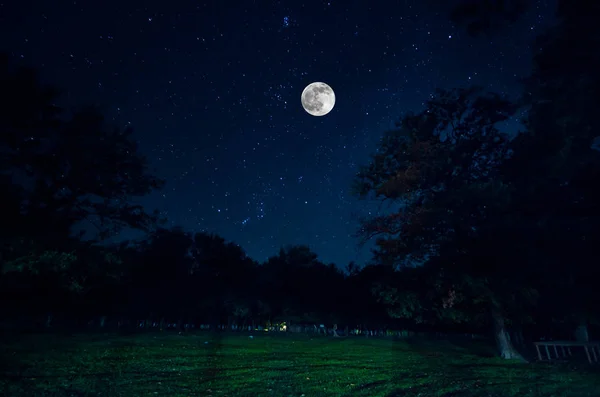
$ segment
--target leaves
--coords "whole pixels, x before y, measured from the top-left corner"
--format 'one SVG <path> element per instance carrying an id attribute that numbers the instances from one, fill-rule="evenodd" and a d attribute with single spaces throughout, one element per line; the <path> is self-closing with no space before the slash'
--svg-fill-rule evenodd
<path id="1" fill-rule="evenodd" d="M 379 215 L 362 221 L 361 236 L 366 239 L 376 236 L 386 236 L 376 241 L 382 251 L 392 252 L 396 243 L 396 255 L 400 257 L 409 254 L 422 258 L 428 255 L 453 234 L 461 230 L 467 233 L 484 216 L 489 204 L 491 208 L 502 194 L 504 204 L 508 200 L 505 189 L 497 180 L 498 166 L 508 155 L 508 141 L 494 125 L 509 118 L 516 111 L 516 106 L 496 94 L 484 94 L 478 87 L 448 91 L 438 90 L 427 103 L 426 109 L 418 115 L 408 115 L 399 124 L 398 129 L 387 132 L 371 162 L 358 173 L 355 182 L 359 196 L 364 197 L 370 194 L 376 198 L 398 202 L 400 209 L 391 214 Z"/>
<path id="2" fill-rule="evenodd" d="M 454 7 L 451 13 L 451 20 L 455 23 L 465 26 L 468 34 L 472 36 L 490 35 L 508 27 L 515 22 L 532 6 L 533 2 L 529 0 L 464 0 Z"/>
<path id="3" fill-rule="evenodd" d="M 24 68 L 10 69 L 6 62 L 0 69 L 0 121 L 0 174 L 13 189 L 3 192 L 2 202 L 6 220 L 2 229 L 11 231 L 3 234 L 32 236 L 37 240 L 52 238 L 68 239 L 74 228 L 85 222 L 95 227 L 98 239 L 105 239 L 125 227 L 148 230 L 158 223 L 157 214 L 149 214 L 141 206 L 131 204 L 131 198 L 143 196 L 162 187 L 164 182 L 149 172 L 147 161 L 139 152 L 130 128 L 120 129 L 107 125 L 99 109 L 93 106 L 83 107 L 71 115 L 54 105 L 59 93 L 56 89 L 39 84 L 35 71 Z"/>
<path id="4" fill-rule="evenodd" d="M 517 106 L 498 95 L 485 93 L 476 87 L 449 91 L 440 90 L 429 100 L 423 113 L 406 116 L 399 124 L 399 129 L 387 133 L 370 164 L 362 169 L 357 178 L 363 189 L 362 194 L 399 202 L 398 209 L 362 220 L 362 238 L 376 237 L 375 262 L 398 268 L 398 276 L 374 290 L 380 301 L 388 307 L 391 315 L 427 322 L 444 321 L 460 322 L 478 318 L 477 313 L 492 307 L 504 307 L 506 312 L 518 311 L 536 303 L 534 299 L 523 299 L 533 296 L 532 286 L 525 284 L 531 268 L 524 272 L 522 254 L 530 249 L 516 237 L 521 235 L 519 219 L 512 214 L 516 201 L 513 182 L 504 178 L 502 168 L 511 157 L 510 142 L 495 126 L 515 114 Z M 419 262 L 424 269 L 417 271 L 409 267 Z"/>
<path id="5" fill-rule="evenodd" d="M 34 275 L 43 275 L 49 273 L 64 273 L 71 269 L 71 268 L 78 258 L 72 253 L 68 253 L 53 251 L 45 251 L 39 254 L 33 253 L 5 262 L 2 267 L 2 273 L 7 274 L 15 272 L 28 272 Z"/>

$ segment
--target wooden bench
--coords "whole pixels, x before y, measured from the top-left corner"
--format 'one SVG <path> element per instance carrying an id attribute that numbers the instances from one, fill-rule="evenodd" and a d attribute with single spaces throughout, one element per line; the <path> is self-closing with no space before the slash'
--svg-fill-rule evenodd
<path id="1" fill-rule="evenodd" d="M 546 356 L 548 361 L 552 360 L 550 349 L 551 347 L 554 352 L 556 358 L 560 358 L 559 349 L 562 354 L 562 357 L 572 356 L 571 347 L 582 347 L 586 354 L 589 364 L 598 363 L 600 356 L 600 342 L 587 342 L 565 341 L 541 341 L 537 342 L 534 342 L 537 352 L 539 360 L 543 361 L 541 349 L 545 350 Z"/>

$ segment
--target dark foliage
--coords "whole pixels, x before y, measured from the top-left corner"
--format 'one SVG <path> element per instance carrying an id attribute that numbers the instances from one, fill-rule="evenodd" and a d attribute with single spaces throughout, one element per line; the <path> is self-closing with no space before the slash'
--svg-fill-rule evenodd
<path id="1" fill-rule="evenodd" d="M 468 34 L 472 36 L 487 35 L 491 35 L 502 29 L 507 29 L 514 23 L 527 11 L 534 5 L 534 1 L 530 0 L 461 0 L 452 10 L 450 14 L 452 21 L 465 27 Z"/>

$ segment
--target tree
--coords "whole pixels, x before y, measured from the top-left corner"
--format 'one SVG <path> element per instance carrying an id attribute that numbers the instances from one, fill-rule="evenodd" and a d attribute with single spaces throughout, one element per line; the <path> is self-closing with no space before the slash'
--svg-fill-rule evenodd
<path id="1" fill-rule="evenodd" d="M 256 263 L 246 255 L 245 251 L 238 245 L 227 241 L 218 235 L 202 233 L 196 233 L 193 238 L 193 244 L 189 252 L 195 263 L 194 277 L 201 282 L 197 284 L 202 291 L 202 301 L 206 313 L 211 316 L 214 323 L 230 320 L 239 315 L 240 308 L 249 308 L 255 296 L 255 292 L 252 287 L 253 282 L 256 278 Z"/>
<path id="2" fill-rule="evenodd" d="M 312 322 L 318 322 L 315 302 L 318 300 L 322 302 L 325 291 L 321 291 L 317 286 L 307 288 L 308 275 L 313 267 L 318 265 L 317 255 L 306 245 L 282 247 L 277 255 L 269 258 L 260 268 L 259 287 L 264 300 L 272 303 L 271 307 L 274 320 L 284 321 L 288 324 L 307 321 Z M 313 277 L 312 282 L 318 282 Z"/>
<path id="3" fill-rule="evenodd" d="M 546 315 L 558 322 L 575 322 L 585 335 L 587 323 L 600 321 L 589 303 L 597 299 L 596 290 L 588 281 L 598 277 L 598 269 L 588 263 L 595 255 L 592 241 L 598 241 L 598 230 L 593 219 L 598 215 L 598 188 L 598 156 L 593 147 L 598 141 L 598 118 L 593 116 L 599 104 L 597 97 L 600 65 L 598 53 L 595 49 L 600 45 L 600 34 L 595 20 L 600 11 L 600 3 L 580 0 L 558 0 L 556 10 L 559 24 L 538 37 L 534 45 L 534 67 L 532 75 L 525 80 L 524 101 L 530 108 L 527 117 L 528 129 L 514 141 L 511 150 L 516 154 L 505 170 L 518 186 L 520 209 L 516 209 L 532 234 L 545 243 L 545 248 L 538 247 L 536 262 L 545 264 L 547 270 L 540 286 Z M 460 0 L 451 13 L 451 19 L 465 27 L 471 35 L 494 34 L 494 26 L 501 28 L 511 23 L 533 4 L 529 1 L 482 1 Z"/>
<path id="4" fill-rule="evenodd" d="M 511 190 L 498 171 L 508 155 L 508 139 L 494 125 L 514 115 L 517 106 L 495 94 L 484 94 L 476 88 L 449 91 L 440 91 L 426 103 L 426 109 L 422 113 L 405 117 L 396 130 L 388 131 L 368 166 L 362 168 L 357 175 L 355 188 L 360 197 L 370 195 L 392 205 L 395 210 L 363 221 L 361 231 L 362 238 L 377 237 L 375 256 L 377 262 L 399 268 L 407 265 L 407 260 L 438 268 L 452 288 L 462 287 L 461 294 L 469 295 L 486 308 L 501 355 L 506 358 L 521 358 L 506 338 L 505 322 L 516 306 L 517 296 L 533 301 L 535 294 L 526 282 L 528 274 L 519 270 L 526 244 L 515 239 L 513 233 L 520 228 L 518 219 L 510 216 Z M 506 251 L 507 244 L 513 244 L 513 249 Z M 414 294 L 406 298 L 414 301 Z"/>
<path id="5" fill-rule="evenodd" d="M 194 307 L 194 289 L 191 277 L 196 269 L 196 263 L 191 253 L 193 238 L 191 234 L 179 228 L 166 229 L 160 228 L 153 232 L 145 239 L 136 245 L 137 256 L 129 267 L 127 280 L 128 292 L 128 302 L 136 315 L 157 320 L 167 317 L 176 316 L 179 321 Z"/>
<path id="6" fill-rule="evenodd" d="M 461 195 L 461 193 L 476 193 L 483 197 L 501 193 L 502 187 L 496 183 L 494 171 L 506 155 L 507 139 L 493 126 L 513 115 L 516 106 L 494 94 L 482 96 L 480 88 L 474 88 L 449 91 L 440 90 L 427 102 L 425 111 L 417 115 L 408 115 L 398 124 L 398 128 L 385 134 L 377 151 L 368 166 L 361 168 L 355 180 L 354 189 L 359 197 L 371 196 L 398 209 L 391 215 L 387 214 L 363 220 L 360 234 L 364 240 L 377 236 L 377 260 L 396 266 L 408 256 L 417 261 L 435 253 L 443 240 L 459 233 L 469 234 L 477 219 L 472 214 L 471 202 L 466 201 L 474 195 Z M 461 206 L 460 219 L 446 207 L 437 205 Z M 475 211 L 485 213 L 483 206 Z M 403 239 L 396 238 L 401 234 L 405 235 Z M 443 198 L 447 203 L 438 203 Z"/>
<path id="7" fill-rule="evenodd" d="M 73 227 L 86 221 L 97 230 L 100 239 L 110 236 L 123 227 L 130 227 L 147 230 L 155 225 L 157 214 L 148 214 L 142 207 L 131 203 L 131 198 L 143 196 L 163 186 L 163 181 L 149 173 L 146 159 L 139 153 L 130 128 L 122 130 L 108 126 L 97 108 L 85 107 L 70 116 L 54 104 L 59 94 L 57 89 L 40 84 L 34 70 L 20 67 L 13 71 L 5 57 L 0 60 L 0 90 L 1 94 L 0 119 L 0 173 L 3 190 L 2 205 L 4 221 L 1 230 L 2 237 L 10 238 L 12 246 L 29 238 L 55 246 L 59 240 L 64 241 L 74 231 Z M 15 256 L 4 251 L 4 255 Z"/>
<path id="8" fill-rule="evenodd" d="M 259 269 L 259 276 L 258 283 L 262 298 L 265 302 L 272 302 L 271 306 L 273 319 L 284 321 L 288 324 L 295 323 L 312 323 L 319 322 L 331 324 L 348 321 L 348 309 L 342 301 L 347 295 L 344 286 L 344 275 L 334 264 L 327 265 L 318 260 L 317 255 L 307 246 L 299 245 L 281 248 L 279 254 L 269 258 Z"/>
<path id="9" fill-rule="evenodd" d="M 379 292 L 387 289 L 389 281 L 393 279 L 393 270 L 391 267 L 373 263 L 364 267 L 357 273 L 348 277 L 346 281 L 348 292 L 348 310 L 350 321 L 353 326 L 378 325 L 386 320 L 391 305 L 383 305 L 388 303 L 380 296 Z"/>
<path id="10" fill-rule="evenodd" d="M 451 20 L 456 23 L 465 27 L 468 34 L 472 36 L 487 35 L 491 35 L 502 29 L 506 28 L 517 21 L 535 3 L 531 0 L 460 0 L 452 9 L 450 15 Z"/>
<path id="11" fill-rule="evenodd" d="M 600 211 L 600 188 L 597 182 L 600 177 L 600 152 L 593 146 L 600 132 L 600 121 L 594 114 L 600 106 L 600 99 L 597 94 L 600 89 L 600 55 L 594 49 L 600 47 L 600 30 L 594 19 L 600 11 L 600 5 L 594 2 L 560 1 L 558 8 L 559 24 L 536 40 L 532 75 L 525 81 L 525 101 L 530 108 L 527 119 L 528 129 L 512 142 L 513 157 L 502 171 L 512 179 L 520 195 L 519 213 L 522 219 L 537 227 L 536 232 L 538 238 L 546 243 L 544 249 L 539 250 L 537 261 L 545 263 L 547 268 L 553 269 L 544 282 L 545 293 L 544 301 L 552 308 L 547 311 L 553 316 L 585 327 L 589 321 L 599 321 L 590 303 L 597 299 L 597 289 L 589 282 L 598 276 L 598 267 L 591 264 L 596 254 L 596 241 L 600 240 L 600 226 L 597 221 Z"/>
<path id="12" fill-rule="evenodd" d="M 69 116 L 55 104 L 59 92 L 57 88 L 41 85 L 34 70 L 22 67 L 12 68 L 7 56 L 0 56 L 0 185 L 2 189 L 0 200 L 2 223 L 0 227 L 0 273 L 6 285 L 17 279 L 20 293 L 27 291 L 31 302 L 47 293 L 53 297 L 39 302 L 38 310 L 54 310 L 65 307 L 76 293 L 78 303 L 98 285 L 100 279 L 111 273 L 112 262 L 98 252 L 107 249 L 80 243 L 84 233 L 77 233 L 77 228 L 86 222 L 94 227 L 97 233 L 90 241 L 94 242 L 109 237 L 125 226 L 149 231 L 158 221 L 157 214 L 149 214 L 140 206 L 132 203 L 132 198 L 145 195 L 161 187 L 164 183 L 149 172 L 146 159 L 140 155 L 130 128 L 122 130 L 108 126 L 97 108 L 85 107 Z"/>

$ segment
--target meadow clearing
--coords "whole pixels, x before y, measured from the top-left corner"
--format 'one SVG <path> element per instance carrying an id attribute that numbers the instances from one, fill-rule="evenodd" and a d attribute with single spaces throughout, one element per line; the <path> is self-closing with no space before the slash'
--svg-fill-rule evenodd
<path id="1" fill-rule="evenodd" d="M 134 335 L 100 334 L 63 335 L 53 334 L 6 336 L 1 340 L 0 394 L 7 396 L 79 396 L 166 396 L 179 397 L 202 396 L 427 396 L 503 397 L 520 396 L 600 396 L 600 371 L 592 366 L 581 364 L 513 363 L 494 357 L 493 348 L 482 341 L 457 343 L 411 339 L 400 340 L 357 337 L 337 338 L 302 335 L 243 334 L 227 333 L 220 334 L 202 333 L 179 335 L 175 333 L 143 333 Z"/>

